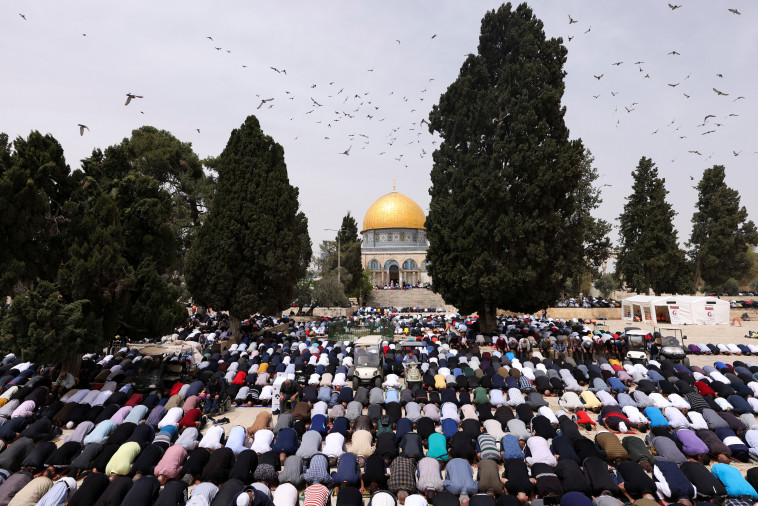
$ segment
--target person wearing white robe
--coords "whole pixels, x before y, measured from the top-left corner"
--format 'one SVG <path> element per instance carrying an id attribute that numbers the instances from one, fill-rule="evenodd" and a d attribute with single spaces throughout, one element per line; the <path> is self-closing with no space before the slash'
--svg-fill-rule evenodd
<path id="1" fill-rule="evenodd" d="M 703 416 L 698 412 L 694 411 L 690 411 L 687 413 L 687 417 L 690 421 L 690 425 L 693 430 L 704 430 L 708 429 L 708 425 Z"/>
<path id="2" fill-rule="evenodd" d="M 668 421 L 670 428 L 689 428 L 690 424 L 687 419 L 680 410 L 672 406 L 670 406 L 664 409 L 664 415 Z"/>
<path id="3" fill-rule="evenodd" d="M 272 447 L 271 446 L 275 436 L 273 432 L 269 429 L 257 430 L 254 436 L 254 439 L 250 447 L 254 451 L 259 454 L 262 454 L 271 451 Z"/>

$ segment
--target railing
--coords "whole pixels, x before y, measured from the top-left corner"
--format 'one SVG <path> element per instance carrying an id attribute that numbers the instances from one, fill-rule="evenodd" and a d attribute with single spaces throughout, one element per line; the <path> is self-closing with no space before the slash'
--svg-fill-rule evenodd
<path id="1" fill-rule="evenodd" d="M 391 323 L 385 321 L 375 322 L 360 322 L 360 323 L 340 321 L 336 321 L 327 323 L 327 334 L 331 340 L 351 341 L 364 336 L 371 335 L 380 335 L 390 337 L 393 335 L 394 327 Z"/>

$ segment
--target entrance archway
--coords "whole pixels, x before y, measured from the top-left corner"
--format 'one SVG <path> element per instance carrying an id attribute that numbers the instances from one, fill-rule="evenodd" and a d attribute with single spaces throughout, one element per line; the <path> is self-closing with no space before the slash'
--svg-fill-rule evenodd
<path id="1" fill-rule="evenodd" d="M 390 283 L 394 285 L 398 285 L 399 283 L 399 268 L 397 264 L 394 264 L 390 266 L 389 271 L 389 275 Z"/>

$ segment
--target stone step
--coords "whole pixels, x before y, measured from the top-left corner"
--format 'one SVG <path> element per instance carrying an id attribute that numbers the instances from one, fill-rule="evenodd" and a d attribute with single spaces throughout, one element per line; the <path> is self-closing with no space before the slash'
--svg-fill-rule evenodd
<path id="1" fill-rule="evenodd" d="M 439 309 L 444 308 L 446 312 L 458 312 L 453 306 L 447 305 L 440 295 L 427 289 L 419 288 L 405 290 L 373 290 L 366 298 L 365 305 L 371 307 L 408 307 L 435 308 Z"/>

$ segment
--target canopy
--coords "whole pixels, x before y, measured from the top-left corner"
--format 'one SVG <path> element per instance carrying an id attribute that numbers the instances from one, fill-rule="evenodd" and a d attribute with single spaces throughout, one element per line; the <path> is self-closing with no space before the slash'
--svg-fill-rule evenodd
<path id="1" fill-rule="evenodd" d="M 622 319 L 629 321 L 637 321 L 655 323 L 670 323 L 675 325 L 696 324 L 717 325 L 722 324 L 729 325 L 730 307 L 729 302 L 713 297 L 689 296 L 674 295 L 670 296 L 656 296 L 636 295 L 622 300 Z"/>

